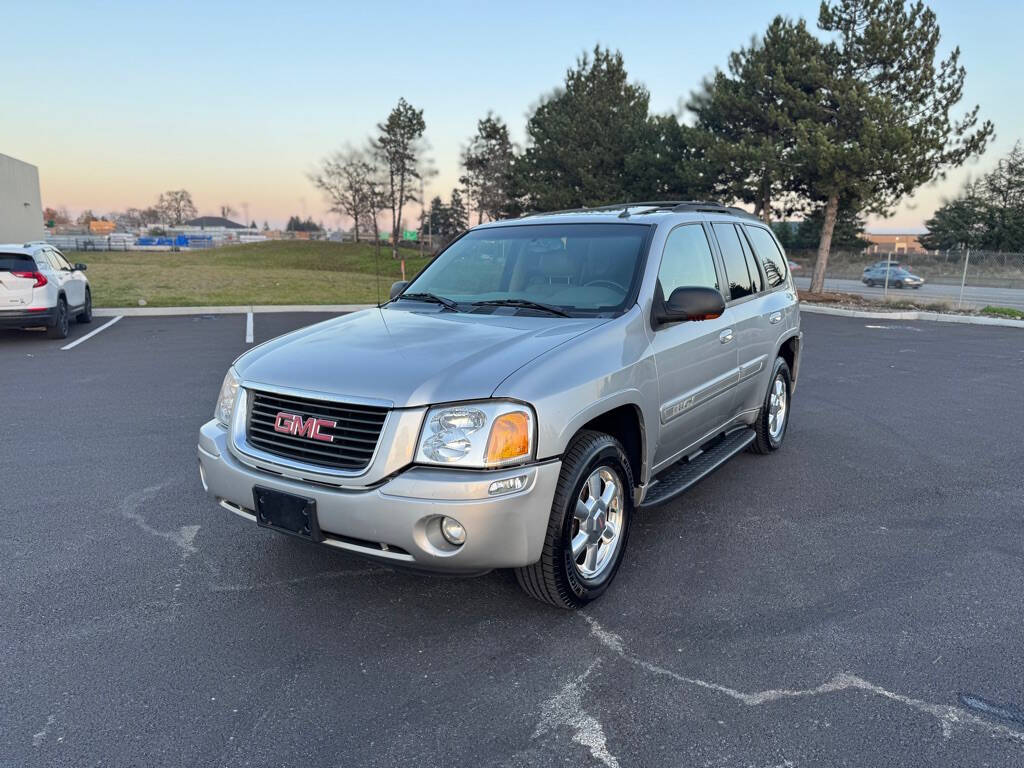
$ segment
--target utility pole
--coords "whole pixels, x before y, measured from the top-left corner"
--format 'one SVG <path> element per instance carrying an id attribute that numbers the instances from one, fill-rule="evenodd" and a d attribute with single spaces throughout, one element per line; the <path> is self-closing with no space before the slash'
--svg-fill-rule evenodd
<path id="1" fill-rule="evenodd" d="M 421 224 L 418 238 L 419 240 L 419 248 L 420 258 L 422 259 L 424 255 L 424 247 L 423 226 L 426 209 L 425 204 L 425 184 L 423 174 L 420 174 L 420 181 Z"/>

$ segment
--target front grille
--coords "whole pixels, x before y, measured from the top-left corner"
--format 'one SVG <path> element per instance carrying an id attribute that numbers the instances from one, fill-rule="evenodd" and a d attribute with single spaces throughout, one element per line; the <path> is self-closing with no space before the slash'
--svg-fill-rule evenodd
<path id="1" fill-rule="evenodd" d="M 251 445 L 266 452 L 304 463 L 349 471 L 363 470 L 367 467 L 373 455 L 388 412 L 386 408 L 319 400 L 259 391 L 251 391 L 246 438 Z M 333 437 L 333 442 L 315 440 L 307 437 L 286 434 L 273 430 L 277 416 L 281 412 L 305 418 L 315 417 L 336 422 L 336 427 L 321 428 L 320 433 Z"/>

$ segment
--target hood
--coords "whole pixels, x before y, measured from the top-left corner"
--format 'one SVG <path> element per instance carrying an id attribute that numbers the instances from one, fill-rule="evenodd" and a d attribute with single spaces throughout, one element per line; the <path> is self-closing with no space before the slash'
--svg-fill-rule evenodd
<path id="1" fill-rule="evenodd" d="M 396 408 L 489 397 L 503 379 L 543 353 L 608 321 L 604 318 L 569 318 L 474 314 L 373 308 L 323 322 L 278 338 L 247 352 L 234 365 L 244 382 L 328 393 L 337 397 L 369 398 L 391 402 Z"/>

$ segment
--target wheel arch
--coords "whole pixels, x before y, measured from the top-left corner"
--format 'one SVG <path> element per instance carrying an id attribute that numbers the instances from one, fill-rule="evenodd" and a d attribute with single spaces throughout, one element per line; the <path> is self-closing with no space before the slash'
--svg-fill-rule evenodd
<path id="1" fill-rule="evenodd" d="M 777 357 L 782 357 L 786 362 L 790 370 L 791 386 L 791 391 L 795 391 L 800 360 L 802 341 L 802 332 L 794 331 L 794 332 L 780 340 L 777 351 Z"/>
<path id="2" fill-rule="evenodd" d="M 647 423 L 637 397 L 624 392 L 594 403 L 574 416 L 563 432 L 564 449 L 581 430 L 590 430 L 606 433 L 616 438 L 622 445 L 631 466 L 635 485 L 640 486 L 646 484 L 650 451 Z M 634 488 L 634 498 L 638 497 Z"/>

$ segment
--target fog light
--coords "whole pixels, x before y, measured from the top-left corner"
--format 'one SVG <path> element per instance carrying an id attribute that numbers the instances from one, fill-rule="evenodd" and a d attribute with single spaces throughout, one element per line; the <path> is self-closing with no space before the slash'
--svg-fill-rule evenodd
<path id="1" fill-rule="evenodd" d="M 495 481 L 490 484 L 488 491 L 488 495 L 497 495 L 517 491 L 525 487 L 527 480 L 526 474 L 508 478 Z"/>
<path id="2" fill-rule="evenodd" d="M 449 543 L 455 546 L 461 546 L 466 541 L 466 532 L 462 524 L 453 518 L 449 517 L 444 517 L 441 521 L 441 530 L 444 537 Z"/>

